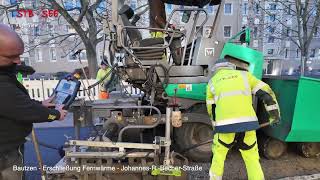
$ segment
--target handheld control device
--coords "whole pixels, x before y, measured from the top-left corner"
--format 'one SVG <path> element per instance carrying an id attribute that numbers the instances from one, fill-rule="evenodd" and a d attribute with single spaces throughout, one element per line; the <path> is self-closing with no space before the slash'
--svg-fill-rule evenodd
<path id="1" fill-rule="evenodd" d="M 53 100 L 52 99 L 52 103 L 59 105 L 64 105 L 64 109 L 68 109 L 69 107 L 72 103 L 77 95 L 78 89 L 79 91 L 80 85 L 81 83 L 77 80 L 75 79 L 71 80 L 63 79 L 61 80 L 60 80 L 54 91 L 55 96 Z"/>

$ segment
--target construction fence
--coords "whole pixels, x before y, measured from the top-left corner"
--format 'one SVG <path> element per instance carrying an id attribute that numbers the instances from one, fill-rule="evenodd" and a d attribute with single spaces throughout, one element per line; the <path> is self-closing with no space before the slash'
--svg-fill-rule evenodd
<path id="1" fill-rule="evenodd" d="M 31 98 L 36 100 L 41 101 L 46 99 L 52 95 L 57 84 L 58 84 L 59 80 L 49 80 L 43 79 L 37 80 L 23 79 L 23 84 L 27 90 Z M 84 79 L 81 83 L 80 91 L 78 93 L 77 97 L 79 98 L 83 98 L 87 100 L 92 99 L 98 99 L 99 90 L 99 86 L 96 86 L 92 88 L 88 91 L 84 91 L 82 90 L 87 89 L 88 86 L 93 84 L 97 82 L 97 80 L 95 79 L 89 79 L 88 81 Z M 143 93 L 139 90 L 141 89 L 134 88 L 129 84 L 125 82 L 122 82 L 123 88 L 125 92 L 133 95 L 137 95 Z"/>

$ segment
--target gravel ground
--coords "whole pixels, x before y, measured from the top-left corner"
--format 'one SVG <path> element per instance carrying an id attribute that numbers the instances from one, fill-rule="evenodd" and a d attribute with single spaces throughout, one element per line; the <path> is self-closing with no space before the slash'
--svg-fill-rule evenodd
<path id="1" fill-rule="evenodd" d="M 302 176 L 290 177 L 279 179 L 280 180 L 319 180 L 320 178 L 320 174 L 316 174 L 312 175 Z"/>
<path id="2" fill-rule="evenodd" d="M 268 160 L 262 157 L 261 160 L 262 167 L 265 175 L 265 180 L 274 180 L 278 179 L 285 180 L 320 180 L 320 157 L 316 158 L 304 158 L 298 155 L 291 149 L 290 151 L 278 160 Z M 231 151 L 228 155 L 225 164 L 225 172 L 223 178 L 225 180 L 243 180 L 247 179 L 246 171 L 244 163 L 239 152 Z M 208 174 L 210 166 L 209 163 L 193 163 L 190 165 L 196 165 L 204 167 L 202 171 L 194 172 L 189 172 L 189 180 L 208 180 L 209 178 Z M 298 175 L 300 177 L 294 177 Z"/>

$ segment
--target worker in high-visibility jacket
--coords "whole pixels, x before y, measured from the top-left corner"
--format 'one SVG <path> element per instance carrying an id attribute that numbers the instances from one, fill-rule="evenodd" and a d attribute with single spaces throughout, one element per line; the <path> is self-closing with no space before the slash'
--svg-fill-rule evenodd
<path id="1" fill-rule="evenodd" d="M 110 75 L 111 67 L 110 69 L 105 61 L 101 61 L 100 68 L 97 73 L 96 79 L 98 80 L 96 81 L 101 81 L 99 85 L 99 99 L 108 99 L 109 97 L 109 93 L 108 89 L 106 89 L 105 85 L 106 85 L 109 80 L 110 82 Z"/>
<path id="2" fill-rule="evenodd" d="M 230 62 L 238 60 L 229 56 L 224 59 L 218 59 L 213 68 L 213 76 L 210 80 L 207 86 L 207 93 L 206 97 L 207 109 L 212 122 L 215 134 L 214 136 L 212 149 L 213 155 L 210 171 L 210 180 L 217 180 L 222 179 L 224 168 L 224 163 L 227 154 L 230 148 L 236 148 L 240 151 L 246 166 L 248 177 L 249 180 L 261 180 L 265 178 L 259 161 L 259 157 L 256 134 L 256 131 L 259 127 L 259 123 L 253 107 L 253 101 L 252 94 L 263 100 L 264 105 L 270 116 L 269 121 L 272 125 L 277 124 L 280 119 L 280 113 L 278 104 L 274 94 L 270 87 L 265 83 L 257 79 L 250 73 L 246 71 L 238 70 L 235 64 Z"/>

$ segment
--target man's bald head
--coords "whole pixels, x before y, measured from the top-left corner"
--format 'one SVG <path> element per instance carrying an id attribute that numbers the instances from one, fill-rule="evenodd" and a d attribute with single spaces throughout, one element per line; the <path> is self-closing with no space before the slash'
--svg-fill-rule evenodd
<path id="1" fill-rule="evenodd" d="M 8 66 L 14 64 L 19 64 L 21 63 L 20 59 L 20 55 L 23 54 L 24 50 L 24 46 L 23 42 L 16 32 L 6 25 L 0 24 L 0 66 Z"/>

